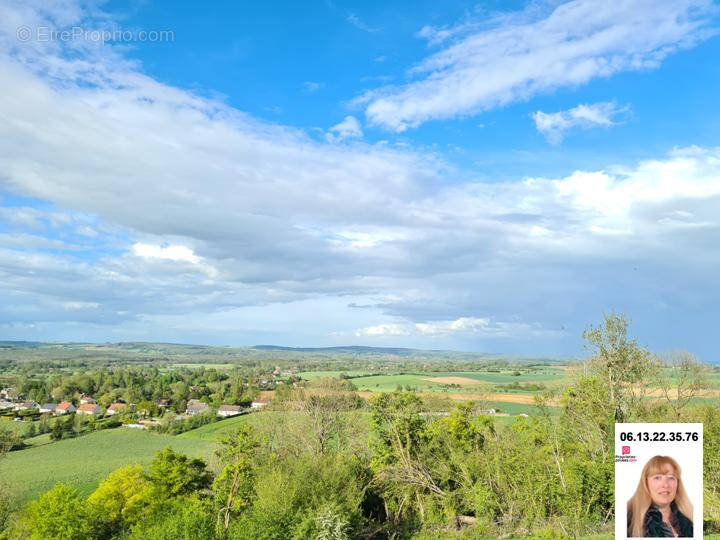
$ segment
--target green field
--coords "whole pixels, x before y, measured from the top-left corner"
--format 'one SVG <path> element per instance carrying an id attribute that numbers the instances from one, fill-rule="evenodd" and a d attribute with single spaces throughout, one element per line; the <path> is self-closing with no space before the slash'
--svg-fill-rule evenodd
<path id="1" fill-rule="evenodd" d="M 466 371 L 444 372 L 424 372 L 397 374 L 370 375 L 364 376 L 369 372 L 363 371 L 331 371 L 303 372 L 299 374 L 303 379 L 311 380 L 323 377 L 338 377 L 342 372 L 352 377 L 351 382 L 360 391 L 393 391 L 399 386 L 405 387 L 409 386 L 420 391 L 433 391 L 468 392 L 475 388 L 481 388 L 485 390 L 492 390 L 492 384 L 525 383 L 542 383 L 546 385 L 555 385 L 563 383 L 567 378 L 564 369 L 548 367 L 538 370 L 525 371 L 519 368 L 520 375 L 513 375 L 516 369 L 511 369 L 500 372 L 470 372 Z M 460 377 L 477 381 L 477 387 L 471 384 L 451 386 L 445 383 L 429 380 L 442 377 Z"/>
<path id="2" fill-rule="evenodd" d="M 327 377 L 336 378 L 343 374 L 347 375 L 351 377 L 357 377 L 365 375 L 369 375 L 373 373 L 367 370 L 348 370 L 344 371 L 318 371 L 304 372 L 297 374 L 302 378 L 308 380 L 313 380 L 318 378 Z"/>
<path id="3" fill-rule="evenodd" d="M 265 425 L 269 425 L 281 418 L 298 413 L 290 411 L 263 411 L 238 416 L 207 424 L 193 430 L 188 431 L 176 436 L 180 439 L 193 439 L 211 442 L 219 442 L 228 434 L 235 430 L 242 424 L 246 423 L 254 426 Z"/>
<path id="4" fill-rule="evenodd" d="M 60 482 L 69 483 L 86 495 L 92 492 L 102 478 L 115 469 L 130 464 L 149 464 L 156 452 L 170 445 L 174 450 L 210 460 L 215 447 L 214 443 L 196 438 L 183 438 L 124 428 L 118 428 L 113 430 L 103 430 L 79 437 L 9 453 L 0 463 L 0 476 L 13 486 L 17 502 L 22 503 L 37 496 Z"/>

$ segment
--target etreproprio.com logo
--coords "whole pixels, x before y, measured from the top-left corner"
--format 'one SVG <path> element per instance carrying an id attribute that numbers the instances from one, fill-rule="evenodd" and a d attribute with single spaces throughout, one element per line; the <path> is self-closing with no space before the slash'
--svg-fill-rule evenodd
<path id="1" fill-rule="evenodd" d="M 19 26 L 16 31 L 17 40 L 21 42 L 35 41 L 40 42 L 61 42 L 84 41 L 99 43 L 146 42 L 172 42 L 176 39 L 173 30 L 143 30 L 113 29 L 88 29 L 78 26 L 67 29 L 58 29 L 47 26 L 39 26 L 34 28 L 27 26 Z"/>

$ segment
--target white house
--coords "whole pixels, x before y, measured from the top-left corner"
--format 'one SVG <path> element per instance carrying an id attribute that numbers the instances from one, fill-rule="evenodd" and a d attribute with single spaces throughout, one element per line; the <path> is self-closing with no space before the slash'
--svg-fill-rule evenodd
<path id="1" fill-rule="evenodd" d="M 235 405 L 221 405 L 218 410 L 217 415 L 223 417 L 228 417 L 238 415 L 242 413 L 243 407 Z"/>
<path id="2" fill-rule="evenodd" d="M 110 416 L 120 413 L 125 409 L 126 405 L 125 403 L 121 403 L 117 402 L 109 405 L 106 412 L 107 415 Z"/>
<path id="3" fill-rule="evenodd" d="M 54 413 L 57 406 L 57 404 L 53 403 L 45 403 L 47 404 L 42 404 L 39 408 L 39 412 L 42 413 Z"/>
<path id="4" fill-rule="evenodd" d="M 251 403 L 251 408 L 254 409 L 260 409 L 266 406 L 270 403 L 269 401 L 262 398 L 259 399 Z"/>
<path id="5" fill-rule="evenodd" d="M 37 409 L 39 408 L 39 404 L 33 401 L 29 401 L 25 402 L 17 403 L 14 408 L 15 411 L 29 410 L 33 409 Z"/>
<path id="6" fill-rule="evenodd" d="M 71 402 L 67 401 L 62 401 L 55 409 L 55 414 L 57 415 L 76 412 L 76 408 Z"/>
<path id="7" fill-rule="evenodd" d="M 78 407 L 77 412 L 78 414 L 93 415 L 97 415 L 101 413 L 101 408 L 99 405 L 92 403 L 83 403 Z"/>
<path id="8" fill-rule="evenodd" d="M 192 399 L 187 402 L 186 414 L 191 416 L 207 411 L 209 408 L 208 404 L 196 399 Z"/>

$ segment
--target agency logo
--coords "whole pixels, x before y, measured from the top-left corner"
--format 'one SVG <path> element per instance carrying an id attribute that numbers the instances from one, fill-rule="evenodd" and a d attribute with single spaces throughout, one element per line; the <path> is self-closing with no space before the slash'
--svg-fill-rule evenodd
<path id="1" fill-rule="evenodd" d="M 619 448 L 620 450 L 620 454 L 616 453 L 615 458 L 615 462 L 627 462 L 632 463 L 637 461 L 637 456 L 631 454 L 631 447 L 628 445 L 623 445 Z"/>

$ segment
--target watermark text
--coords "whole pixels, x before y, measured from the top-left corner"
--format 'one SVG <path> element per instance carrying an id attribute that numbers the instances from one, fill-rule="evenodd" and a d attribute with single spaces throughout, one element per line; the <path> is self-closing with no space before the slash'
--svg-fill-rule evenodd
<path id="1" fill-rule="evenodd" d="M 58 29 L 47 26 L 30 27 L 26 26 L 17 27 L 16 36 L 18 41 L 23 42 L 35 41 L 40 42 L 64 42 L 83 41 L 106 44 L 104 43 L 157 42 L 174 42 L 175 38 L 174 31 L 170 30 L 87 29 L 80 26 L 76 26 L 65 29 Z"/>

